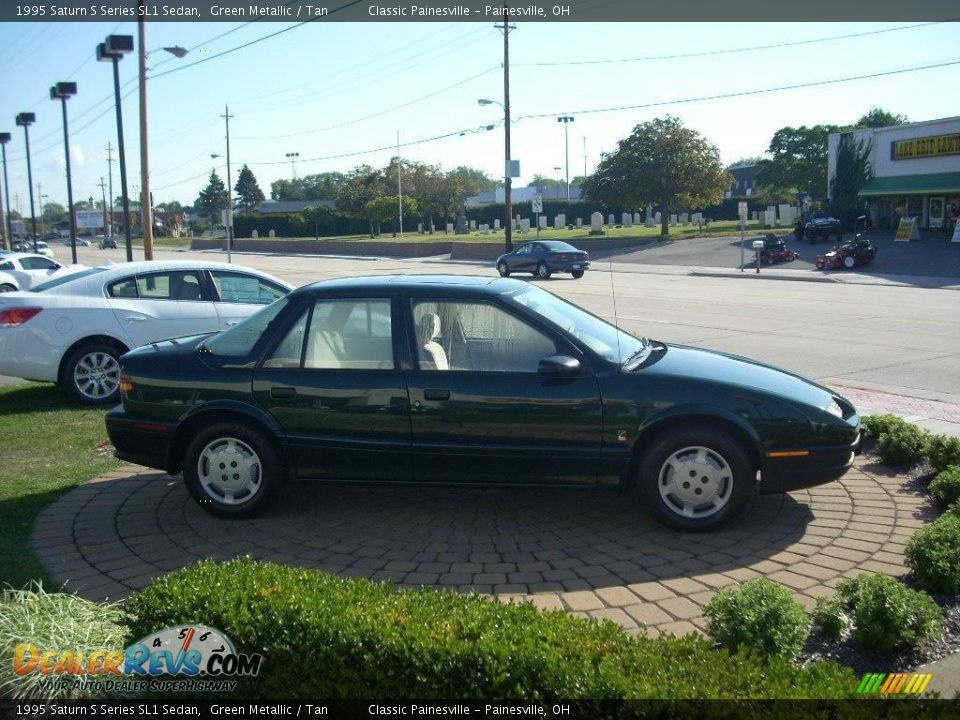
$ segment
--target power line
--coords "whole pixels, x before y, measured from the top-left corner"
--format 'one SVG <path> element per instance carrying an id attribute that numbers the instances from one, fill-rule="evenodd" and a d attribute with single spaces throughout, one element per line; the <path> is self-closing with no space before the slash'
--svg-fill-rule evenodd
<path id="1" fill-rule="evenodd" d="M 516 63 L 512 67 L 534 67 L 567 66 L 598 65 L 653 61 L 701 57 L 748 52 L 797 46 L 840 40 L 857 38 L 914 29 L 942 24 L 946 22 L 956 22 L 956 20 L 930 22 L 872 31 L 763 45 L 737 48 L 713 50 L 641 57 L 599 60 Z"/>
<path id="2" fill-rule="evenodd" d="M 649 108 L 667 105 L 682 104 L 770 93 L 787 90 L 807 88 L 913 72 L 939 68 L 960 64 L 960 59 L 940 63 L 855 76 L 787 85 L 769 88 L 742 91 L 689 98 L 677 99 L 632 105 L 580 110 L 571 110 L 524 115 L 517 120 L 547 117 L 552 117 L 566 113 L 573 115 L 593 114 Z"/>

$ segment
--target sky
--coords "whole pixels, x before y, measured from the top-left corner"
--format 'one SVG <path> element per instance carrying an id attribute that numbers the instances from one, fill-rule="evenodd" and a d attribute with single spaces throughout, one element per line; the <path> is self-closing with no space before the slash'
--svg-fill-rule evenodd
<path id="1" fill-rule="evenodd" d="M 273 180 L 327 171 L 347 171 L 360 164 L 383 166 L 397 153 L 398 132 L 403 158 L 452 168 L 469 164 L 496 178 L 503 175 L 503 110 L 497 105 L 479 106 L 479 97 L 503 101 L 503 38 L 491 23 L 164 23 L 147 23 L 149 154 L 154 203 L 175 200 L 191 206 L 214 168 L 225 179 L 225 142 L 224 108 L 229 106 L 232 183 L 244 162 L 250 166 L 268 198 Z M 764 153 L 774 132 L 784 126 L 852 123 L 874 105 L 917 121 L 960 115 L 957 92 L 960 65 L 716 100 L 707 97 L 860 76 L 960 60 L 959 23 L 518 23 L 509 38 L 513 159 L 520 160 L 522 186 L 536 174 L 563 178 L 568 163 L 561 114 L 575 117 L 568 130 L 570 178 L 588 171 L 639 123 L 671 113 L 716 145 L 725 164 Z M 49 100 L 49 86 L 61 80 L 78 82 L 78 95 L 68 101 L 74 199 L 101 198 L 100 178 L 108 179 L 107 144 L 117 145 L 111 67 L 94 59 L 95 46 L 111 33 L 136 35 L 136 23 L 0 23 L 0 130 L 14 134 L 6 149 L 12 206 L 30 215 L 23 130 L 13 122 L 17 112 L 36 112 L 38 122 L 29 129 L 36 203 L 38 182 L 45 200 L 67 204 L 60 102 Z M 138 74 L 135 54 L 119 62 L 129 191 L 133 198 L 140 185 Z M 186 47 L 190 52 L 180 60 L 161 48 Z M 113 163 L 114 196 L 120 195 L 118 162 Z M 300 153 L 293 166 L 285 156 Z"/>

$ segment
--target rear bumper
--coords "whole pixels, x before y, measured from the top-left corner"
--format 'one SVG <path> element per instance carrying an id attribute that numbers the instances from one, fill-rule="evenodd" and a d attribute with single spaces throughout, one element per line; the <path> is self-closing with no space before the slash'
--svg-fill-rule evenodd
<path id="1" fill-rule="evenodd" d="M 838 480 L 852 467 L 855 455 L 860 443 L 860 433 L 851 445 L 820 448 L 798 449 L 785 456 L 777 457 L 764 456 L 761 465 L 761 481 L 759 490 L 761 494 L 778 493 L 807 488 Z"/>
<path id="2" fill-rule="evenodd" d="M 550 265 L 550 269 L 554 272 L 571 272 L 575 271 L 586 270 L 590 268 L 590 262 L 586 260 L 569 260 L 571 261 L 551 262 Z"/>
<path id="3" fill-rule="evenodd" d="M 115 449 L 114 455 L 119 459 L 148 467 L 164 470 L 169 470 L 168 460 L 170 444 L 177 426 L 153 419 L 139 418 L 127 414 L 122 406 L 117 406 L 106 414 L 105 422 L 108 436 Z"/>

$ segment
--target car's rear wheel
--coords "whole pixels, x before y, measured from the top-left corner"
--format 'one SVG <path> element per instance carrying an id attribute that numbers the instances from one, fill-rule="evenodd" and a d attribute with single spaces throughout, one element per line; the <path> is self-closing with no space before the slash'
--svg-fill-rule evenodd
<path id="1" fill-rule="evenodd" d="M 14 292 L 18 289 L 11 284 L 5 283 L 0 285 L 0 293 Z"/>
<path id="2" fill-rule="evenodd" d="M 639 471 L 639 486 L 654 514 L 664 523 L 679 530 L 696 532 L 712 530 L 725 525 L 740 515 L 750 503 L 756 492 L 755 473 L 747 453 L 740 443 L 727 434 L 709 426 L 693 426 L 687 429 L 667 432 L 657 437 L 646 450 Z"/>
<path id="3" fill-rule="evenodd" d="M 583 277 L 584 275 L 584 271 L 582 270 L 576 270 L 571 273 L 573 278 L 575 279 L 579 279 Z"/>
<path id="4" fill-rule="evenodd" d="M 509 277 L 510 273 L 509 267 L 505 261 L 500 261 L 497 266 L 497 269 L 501 277 Z"/>
<path id="5" fill-rule="evenodd" d="M 89 405 L 98 405 L 115 404 L 119 401 L 119 380 L 120 372 L 119 357 L 122 353 L 117 347 L 104 343 L 93 342 L 81 346 L 72 353 L 64 364 L 61 379 L 61 385 L 63 389 L 81 403 Z"/>
<path id="6" fill-rule="evenodd" d="M 843 260 L 843 264 L 846 269 L 853 269 L 856 264 L 855 257 L 847 255 Z"/>
<path id="7" fill-rule="evenodd" d="M 183 474 L 188 490 L 204 510 L 220 517 L 246 517 L 261 509 L 275 493 L 276 488 L 286 475 L 286 468 L 273 441 L 260 432 L 240 422 L 215 424 L 201 431 L 188 445 L 183 462 Z"/>
<path id="8" fill-rule="evenodd" d="M 545 263 L 542 261 L 537 264 L 536 273 L 537 277 L 543 279 L 547 279 L 551 276 L 551 272 Z"/>

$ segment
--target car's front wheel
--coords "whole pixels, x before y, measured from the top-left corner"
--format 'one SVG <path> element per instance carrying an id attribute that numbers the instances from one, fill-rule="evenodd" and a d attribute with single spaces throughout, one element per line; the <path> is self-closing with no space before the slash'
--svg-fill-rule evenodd
<path id="1" fill-rule="evenodd" d="M 510 273 L 509 267 L 505 261 L 500 261 L 497 266 L 497 270 L 501 277 L 509 277 Z"/>
<path id="2" fill-rule="evenodd" d="M 573 278 L 575 279 L 579 279 L 583 277 L 584 275 L 584 271 L 582 270 L 576 270 L 571 273 Z"/>
<path id="3" fill-rule="evenodd" d="M 854 257 L 849 255 L 843 258 L 843 262 L 844 268 L 848 269 L 852 269 L 856 266 L 856 261 Z"/>
<path id="4" fill-rule="evenodd" d="M 221 517 L 244 517 L 253 514 L 264 506 L 286 474 L 286 468 L 273 441 L 244 423 L 216 423 L 197 434 L 188 446 L 183 459 L 183 474 L 188 490 L 204 510 Z"/>
<path id="5" fill-rule="evenodd" d="M 122 353 L 117 347 L 104 343 L 91 342 L 78 348 L 72 353 L 64 364 L 61 377 L 61 385 L 63 389 L 81 403 L 89 405 L 100 405 L 115 404 L 119 402 L 119 394 L 120 372 L 119 357 Z"/>
<path id="6" fill-rule="evenodd" d="M 542 261 L 537 264 L 536 273 L 537 277 L 543 279 L 547 279 L 551 276 L 551 272 L 545 263 Z"/>
<path id="7" fill-rule="evenodd" d="M 0 293 L 14 292 L 18 289 L 11 284 L 5 283 L 0 285 Z"/>
<path id="8" fill-rule="evenodd" d="M 756 491 L 755 472 L 745 449 L 727 434 L 708 426 L 693 426 L 687 429 L 668 432 L 657 437 L 644 453 L 639 472 L 640 489 L 654 514 L 664 523 L 679 530 L 695 532 L 713 530 L 726 524 L 740 515 L 753 499 Z"/>

